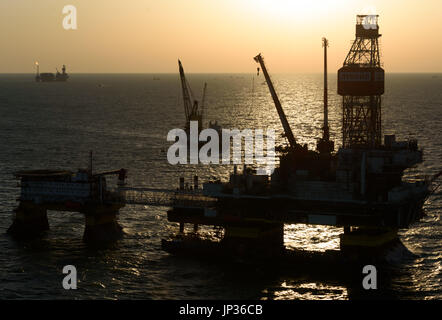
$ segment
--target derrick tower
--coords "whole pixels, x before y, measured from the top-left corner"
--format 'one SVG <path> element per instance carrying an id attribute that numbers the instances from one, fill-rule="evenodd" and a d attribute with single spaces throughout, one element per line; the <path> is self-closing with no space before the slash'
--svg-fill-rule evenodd
<path id="1" fill-rule="evenodd" d="M 381 66 L 379 44 L 378 40 L 381 35 L 379 34 L 378 15 L 357 15 L 356 24 L 356 37 L 346 57 L 342 67 L 338 72 L 338 94 L 343 97 L 343 126 L 342 124 L 343 144 L 343 148 L 373 148 L 381 145 L 381 96 L 384 92 L 384 71 Z"/>

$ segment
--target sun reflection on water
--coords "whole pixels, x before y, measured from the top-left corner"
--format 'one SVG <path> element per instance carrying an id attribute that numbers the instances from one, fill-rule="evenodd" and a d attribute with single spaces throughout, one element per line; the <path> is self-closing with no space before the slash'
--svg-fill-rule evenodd
<path id="1" fill-rule="evenodd" d="M 302 224 L 293 224 L 284 226 L 284 244 L 289 249 L 293 249 L 311 251 L 320 251 L 322 252 L 328 250 L 339 250 L 339 235 L 343 233 L 343 229 L 334 227 L 317 225 L 317 226 Z"/>
<path id="2" fill-rule="evenodd" d="M 266 296 L 261 300 L 301 300 L 324 299 L 342 300 L 348 298 L 347 288 L 342 286 L 336 285 L 326 284 L 315 282 L 305 282 L 301 279 L 297 280 L 284 280 L 280 282 L 278 287 L 264 290 L 262 295 Z"/>

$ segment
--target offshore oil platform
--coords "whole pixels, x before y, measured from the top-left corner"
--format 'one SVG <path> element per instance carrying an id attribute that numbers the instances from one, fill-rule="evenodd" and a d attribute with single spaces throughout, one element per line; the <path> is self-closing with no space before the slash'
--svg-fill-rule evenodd
<path id="1" fill-rule="evenodd" d="M 21 193 L 18 199 L 19 205 L 14 211 L 13 222 L 7 232 L 18 239 L 28 239 L 38 236 L 49 229 L 47 210 L 77 212 L 85 215 L 85 227 L 83 239 L 87 242 L 98 242 L 118 239 L 122 234 L 122 227 L 117 223 L 119 210 L 125 205 L 123 188 L 126 184 L 125 180 L 127 175 L 126 169 L 122 169 L 104 172 L 93 172 L 91 151 L 89 169 L 79 169 L 76 173 L 65 170 L 29 170 L 16 172 L 15 177 L 20 180 Z M 118 176 L 117 188 L 109 189 L 105 178 L 110 175 Z"/>
<path id="2" fill-rule="evenodd" d="M 442 171 L 432 177 L 413 181 L 403 179 L 404 170 L 424 161 L 416 140 L 396 141 L 395 135 L 386 135 L 382 142 L 381 119 L 381 96 L 384 92 L 384 72 L 380 61 L 378 16 L 371 16 L 370 26 L 365 25 L 368 16 L 358 14 L 356 22 L 356 38 L 338 74 L 338 92 L 342 97 L 342 146 L 335 152 L 334 142 L 330 140 L 328 120 L 327 53 L 328 41 L 323 38 L 324 58 L 324 121 L 321 136 L 318 140 L 316 150 L 310 150 L 296 141 L 261 54 L 254 57 L 263 73 L 289 145 L 279 147 L 279 165 L 270 176 L 257 175 L 255 169 L 245 166 L 241 173 L 236 166 L 228 181 L 207 182 L 200 186 L 198 176 L 193 176 L 193 186 L 189 187 L 181 176 L 178 190 L 126 186 L 127 171 L 123 169 L 94 173 L 91 154 L 89 168 L 75 172 L 64 170 L 32 170 L 16 172 L 15 177 L 20 180 L 21 191 L 8 233 L 19 238 L 26 238 L 41 234 L 49 228 L 47 210 L 79 212 L 85 216 L 84 240 L 90 242 L 113 240 L 122 236 L 122 229 L 118 222 L 119 210 L 127 204 L 153 205 L 172 208 L 167 212 L 168 221 L 179 224 L 179 233 L 174 237 L 162 240 L 162 249 L 175 254 L 201 253 L 209 255 L 233 254 L 278 257 L 285 254 L 284 241 L 284 224 L 296 224 L 327 225 L 343 228 L 340 243 L 342 252 L 370 251 L 384 248 L 397 239 L 399 229 L 406 228 L 423 217 L 423 203 L 435 189 L 435 182 L 442 175 Z M 179 62 L 186 116 L 186 123 L 201 121 L 203 112 L 192 99 L 182 66 Z M 198 225 L 213 226 L 224 230 L 222 241 L 205 240 L 198 236 Z M 110 175 L 117 175 L 116 188 L 109 188 L 105 178 Z M 193 232 L 185 234 L 185 223 L 193 225 Z"/>
<path id="3" fill-rule="evenodd" d="M 395 135 L 386 135 L 382 142 L 381 119 L 381 96 L 384 92 L 384 71 L 380 61 L 378 16 L 358 15 L 356 19 L 356 37 L 338 73 L 338 94 L 342 96 L 342 145 L 336 153 L 334 149 L 334 142 L 330 140 L 328 121 L 327 80 L 327 40 L 323 38 L 324 56 L 324 122 L 321 137 L 318 141 L 316 150 L 311 150 L 297 142 L 289 124 L 261 54 L 254 58 L 263 73 L 282 125 L 289 146 L 278 148 L 280 163 L 271 176 L 260 176 L 251 168 L 245 168 L 241 173 L 235 168 L 228 181 L 207 182 L 199 189 L 197 176 L 192 194 L 201 196 L 193 201 L 177 201 L 167 213 L 169 222 L 180 223 L 179 235 L 162 241 L 163 250 L 176 254 L 193 252 L 218 255 L 220 251 L 241 254 L 255 253 L 259 255 L 278 256 L 284 249 L 284 224 L 306 224 L 342 227 L 344 231 L 340 238 L 341 251 L 350 252 L 383 248 L 397 239 L 399 229 L 406 228 L 423 217 L 423 204 L 432 191 L 433 183 L 442 172 L 430 178 L 408 182 L 402 179 L 405 170 L 423 161 L 423 154 L 416 140 L 397 141 Z M 220 242 L 203 240 L 195 236 L 199 224 L 224 228 L 224 236 Z M 192 224 L 194 233 L 185 236 L 185 223 Z M 182 177 L 180 183 L 180 191 L 188 194 Z"/>

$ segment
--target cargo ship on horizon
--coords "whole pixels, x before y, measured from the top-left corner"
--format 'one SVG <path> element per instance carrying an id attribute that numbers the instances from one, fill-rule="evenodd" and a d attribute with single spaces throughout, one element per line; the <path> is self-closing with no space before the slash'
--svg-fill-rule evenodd
<path id="1" fill-rule="evenodd" d="M 56 68 L 56 73 L 40 73 L 39 70 L 39 64 L 40 63 L 36 62 L 37 69 L 37 73 L 35 78 L 36 82 L 66 82 L 69 77 L 69 76 L 66 72 L 66 66 L 64 65 L 62 66 L 62 70 L 61 74 Z"/>

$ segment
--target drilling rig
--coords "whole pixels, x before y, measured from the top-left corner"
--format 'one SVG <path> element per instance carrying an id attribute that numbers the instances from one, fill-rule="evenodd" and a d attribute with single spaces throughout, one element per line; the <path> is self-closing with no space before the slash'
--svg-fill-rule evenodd
<path id="1" fill-rule="evenodd" d="M 380 146 L 382 134 L 381 131 L 381 96 L 384 92 L 384 71 L 381 66 L 380 58 L 379 39 L 380 38 L 378 22 L 378 15 L 358 15 L 356 21 L 356 37 L 345 59 L 343 66 L 338 72 L 338 94 L 343 97 L 343 116 L 342 135 L 343 147 L 358 148 L 372 148 Z"/>
<path id="2" fill-rule="evenodd" d="M 328 121 L 327 74 L 327 40 L 323 38 L 324 56 L 324 126 L 316 150 L 310 150 L 296 141 L 261 54 L 254 57 L 262 70 L 288 142 L 288 147 L 280 149 L 279 165 L 270 176 L 259 176 L 247 167 L 240 174 L 235 168 L 228 182 L 214 181 L 203 183 L 202 193 L 210 203 L 196 209 L 197 203 L 183 205 L 177 204 L 168 213 L 168 219 L 172 222 L 214 225 L 226 229 L 222 244 L 257 252 L 260 256 L 270 245 L 269 254 L 277 254 L 283 245 L 284 224 L 311 224 L 341 227 L 345 230 L 340 236 L 341 249 L 359 252 L 362 248 L 376 251 L 395 242 L 398 238 L 397 230 L 409 227 L 424 216 L 423 204 L 433 191 L 432 185 L 442 174 L 438 174 L 429 179 L 418 179 L 411 181 L 403 178 L 405 170 L 422 162 L 422 151 L 415 140 L 397 141 L 395 135 L 385 135 L 383 144 L 381 140 L 381 96 L 384 92 L 384 71 L 381 66 L 378 40 L 380 36 L 377 16 L 358 15 L 356 19 L 356 37 L 342 67 L 338 72 L 338 92 L 343 98 L 343 120 L 342 127 L 343 143 L 337 152 L 333 152 L 334 144 L 330 139 Z M 186 250 L 178 244 L 178 250 Z"/>

